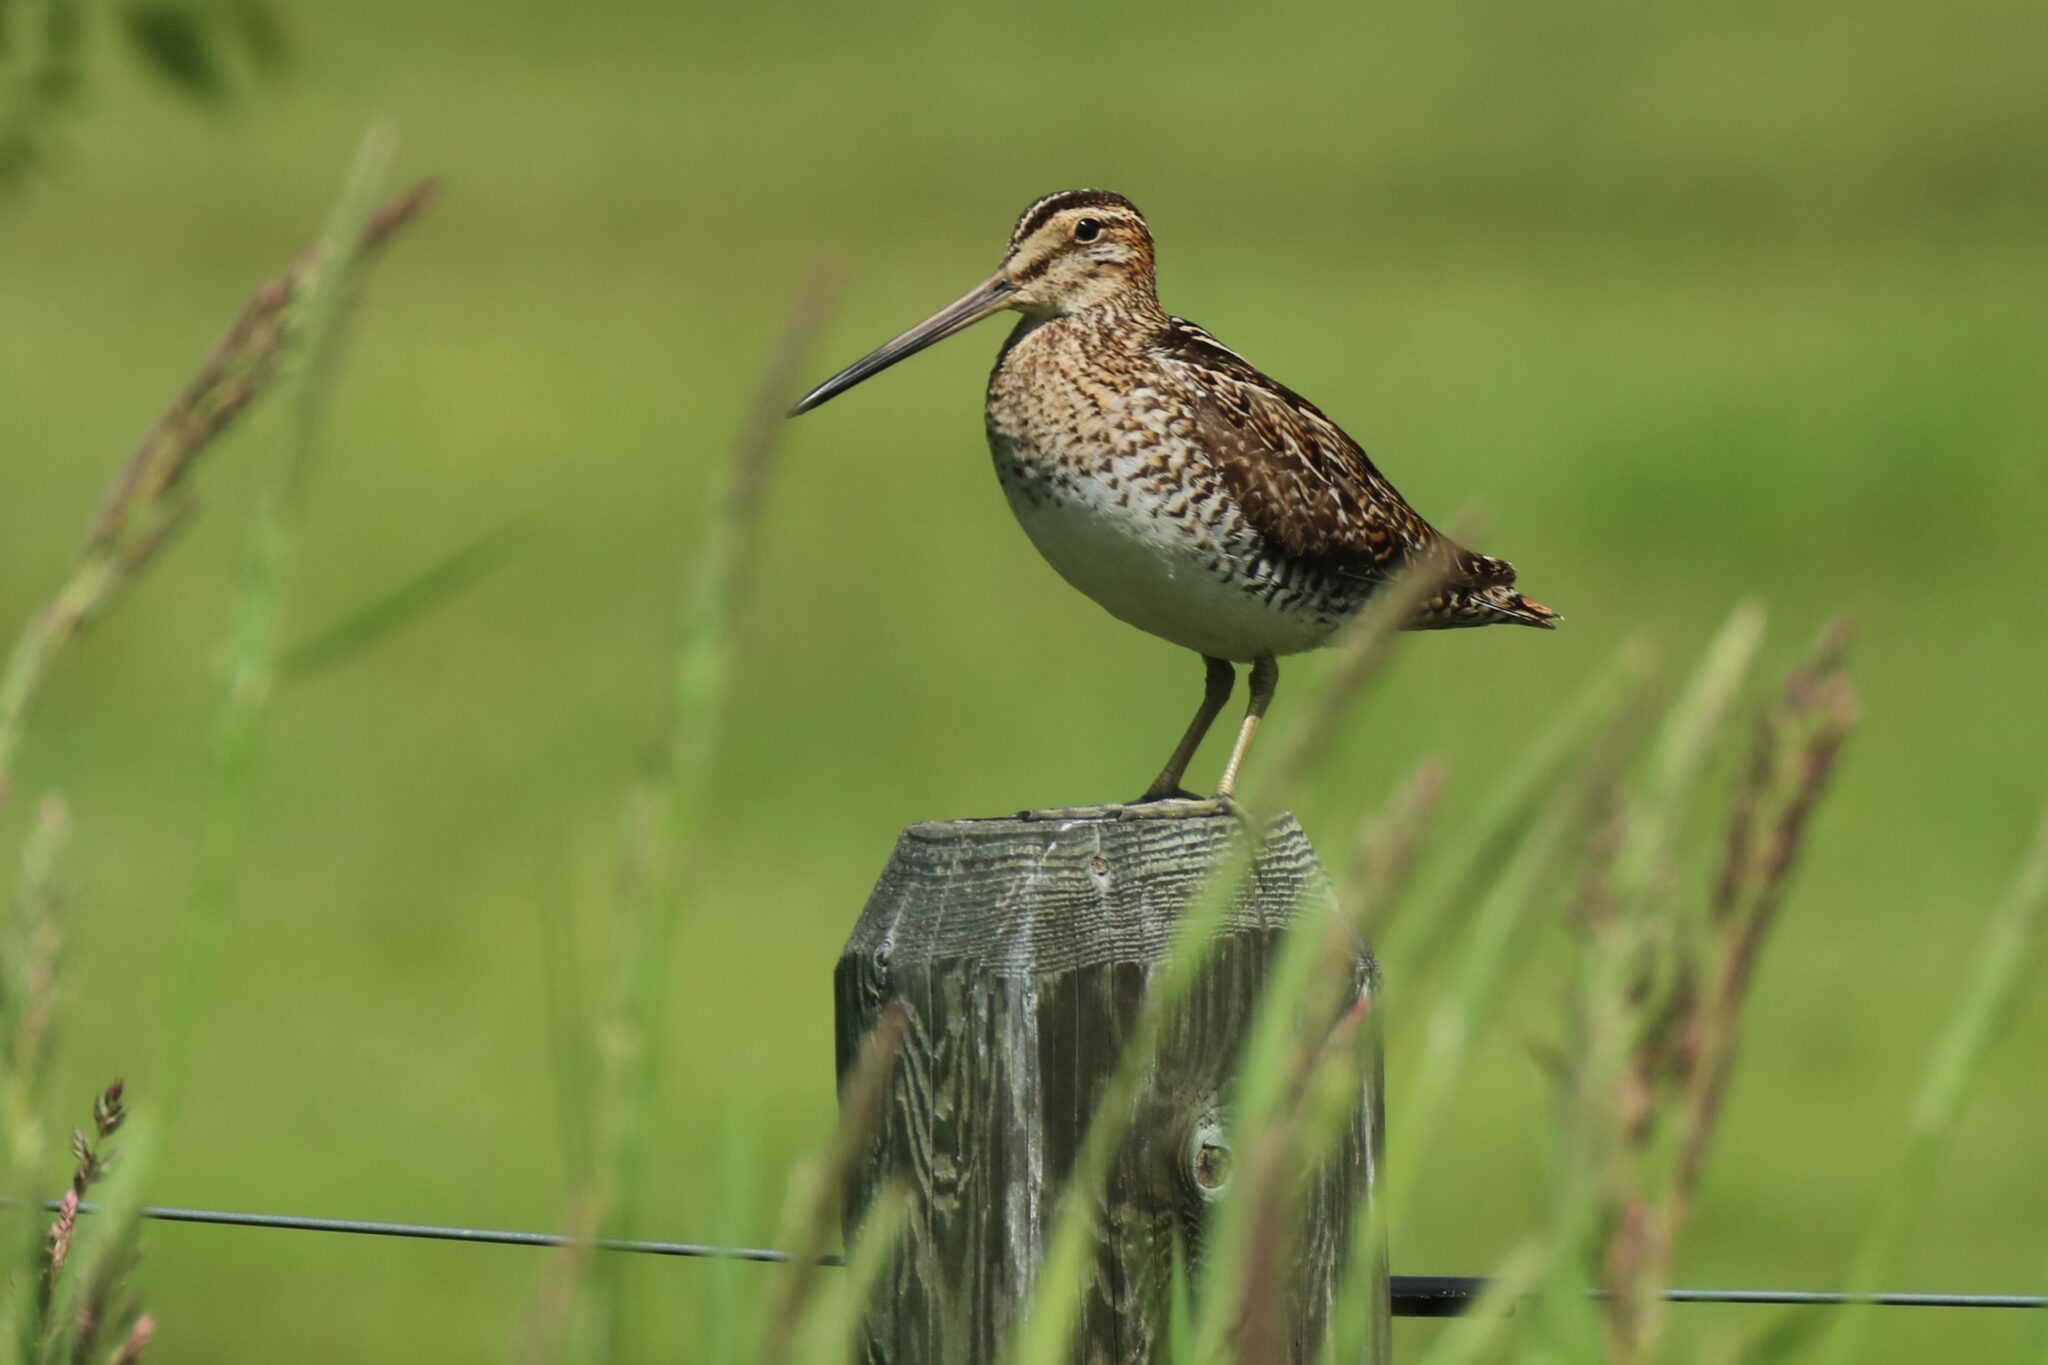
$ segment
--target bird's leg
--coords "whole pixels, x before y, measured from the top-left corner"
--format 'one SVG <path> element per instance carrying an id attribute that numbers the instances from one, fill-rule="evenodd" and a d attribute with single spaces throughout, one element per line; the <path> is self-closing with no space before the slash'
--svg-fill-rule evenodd
<path id="1" fill-rule="evenodd" d="M 1216 718 L 1227 703 L 1235 683 L 1234 667 L 1227 661 L 1219 658 L 1204 656 L 1206 668 L 1205 688 L 1202 702 L 1184 735 L 1162 770 L 1138 801 L 1142 803 L 1175 799 L 1193 799 L 1193 794 L 1182 789 L 1180 783 L 1187 767 Z"/>
<path id="2" fill-rule="evenodd" d="M 1224 800 L 1232 798 L 1247 753 L 1277 686 L 1278 671 L 1275 657 L 1263 656 L 1254 661 L 1249 676 L 1250 697 L 1244 720 L 1219 785 L 1217 797 Z"/>

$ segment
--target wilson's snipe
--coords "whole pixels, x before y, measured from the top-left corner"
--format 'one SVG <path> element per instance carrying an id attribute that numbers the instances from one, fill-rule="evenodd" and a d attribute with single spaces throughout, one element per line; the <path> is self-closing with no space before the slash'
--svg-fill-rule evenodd
<path id="1" fill-rule="evenodd" d="M 1355 442 L 1308 401 L 1271 379 L 1195 325 L 1163 312 L 1155 292 L 1153 237 L 1134 204 L 1116 193 L 1075 189 L 1042 197 L 1020 215 L 1000 269 L 966 296 L 816 387 L 791 413 L 807 412 L 889 366 L 1001 310 L 1023 314 L 999 355 L 987 392 L 986 423 L 995 466 L 1013 511 L 1040 552 L 1064 578 L 1123 621 L 1202 654 L 1208 671 L 1204 698 L 1189 728 L 1142 800 L 1180 797 L 1184 769 L 1235 685 L 1232 661 L 1250 662 L 1250 704 L 1217 793 L 1229 797 L 1277 681 L 1276 657 L 1320 647 L 1405 565 L 1427 556 L 1446 566 L 1447 584 L 1416 611 L 1414 629 L 1514 623 L 1549 628 L 1560 616 L 1517 592 L 1511 564 L 1458 547 L 1414 512 Z"/>

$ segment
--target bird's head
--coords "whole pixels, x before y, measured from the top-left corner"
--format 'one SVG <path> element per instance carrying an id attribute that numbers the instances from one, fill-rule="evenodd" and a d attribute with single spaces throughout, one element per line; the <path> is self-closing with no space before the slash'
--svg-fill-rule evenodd
<path id="1" fill-rule="evenodd" d="M 790 415 L 807 412 L 893 364 L 998 312 L 1014 311 L 1036 318 L 1069 315 L 1126 301 L 1155 300 L 1153 242 L 1144 218 L 1127 198 L 1107 191 L 1082 189 L 1057 192 L 1038 199 L 1019 216 L 1000 268 L 966 295 L 818 386 L 797 404 Z"/>
<path id="2" fill-rule="evenodd" d="M 1101 190 L 1071 190 L 1045 196 L 1026 209 L 1016 224 L 999 277 L 1013 290 L 1009 306 L 1034 317 L 1071 314 L 1112 302 L 1135 291 L 1149 297 L 1153 292 L 1153 243 L 1149 229 L 1135 205 L 1121 195 Z"/>

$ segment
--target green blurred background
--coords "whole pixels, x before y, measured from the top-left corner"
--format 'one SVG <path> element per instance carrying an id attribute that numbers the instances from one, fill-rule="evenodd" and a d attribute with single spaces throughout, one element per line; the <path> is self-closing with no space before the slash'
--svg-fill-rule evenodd
<path id="1" fill-rule="evenodd" d="M 333 422 L 292 621 L 308 635 L 482 533 L 521 523 L 506 563 L 413 630 L 284 694 L 264 759 L 256 842 L 188 1103 L 163 1152 L 160 1202 L 514 1226 L 556 1223 L 567 1184 L 544 1006 L 543 908 L 572 907 L 588 975 L 601 960 L 622 793 L 658 714 L 679 592 L 711 483 L 801 278 L 829 255 L 848 281 L 812 370 L 821 375 L 953 296 L 994 264 L 1015 212 L 1043 190 L 1090 183 L 1130 193 L 1158 233 L 1164 297 L 1343 421 L 1427 513 L 1483 512 L 1486 546 L 1571 619 L 1562 633 L 1476 632 L 1421 638 L 1320 770 L 1300 814 L 1333 861 L 1359 815 L 1424 754 L 1449 756 L 1457 821 L 1524 736 L 1627 638 L 1646 633 L 1680 663 L 1743 594 L 1768 600 L 1781 664 L 1837 609 L 1857 613 L 1866 719 L 1758 988 L 1743 1069 L 1683 1265 L 1688 1283 L 1827 1286 L 1838 1281 L 1902 1150 L 1913 1082 L 2048 790 L 2041 413 L 2048 388 L 2048 13 L 2036 1 L 1338 6 L 728 7 L 357 0 L 287 8 L 291 68 L 209 108 L 176 97 L 103 42 L 47 173 L 0 207 L 0 635 L 52 588 L 117 461 L 246 295 L 310 237 L 367 122 L 396 120 L 407 170 L 445 176 L 445 197 L 377 269 Z M 904 822 L 1127 795 L 1147 780 L 1198 694 L 1195 660 L 1117 624 L 1055 579 L 1012 525 L 983 453 L 979 394 L 1000 330 L 988 326 L 794 426 L 769 513 L 703 870 L 671 964 L 656 1180 L 638 1195 L 650 1236 L 770 1239 L 786 1168 L 832 1121 L 829 973 L 839 944 Z M 56 682 L 30 739 L 22 786 L 68 793 L 78 826 L 62 1123 L 113 1073 L 148 1096 L 188 891 L 248 440 L 210 469 L 207 516 Z M 154 1226 L 141 1281 L 163 1324 L 152 1360 L 490 1360 L 502 1356 L 541 1264 L 535 1252 Z M 1415 1202 L 1397 1271 L 1481 1273 L 1540 1212 L 1550 1116 L 1537 1064 L 1565 985 L 1558 928 L 1531 955 L 1425 1169 L 1393 1116 L 1390 1179 Z M 1953 1143 L 1895 1276 L 1903 1288 L 2032 1292 L 2048 1284 L 2048 992 L 2033 990 Z M 702 1358 L 709 1286 L 764 1284 L 756 1268 L 650 1261 L 631 1270 L 636 1336 L 648 1358 Z M 2031 1328 L 2021 1314 L 1886 1317 L 1885 1359 L 2004 1358 Z M 1694 1308 L 1680 1319 L 1708 1345 L 1759 1317 Z M 1395 1022 L 1389 1064 L 1398 1100 L 1414 1036 Z M 1322 669 L 1303 660 L 1283 677 L 1282 708 Z"/>

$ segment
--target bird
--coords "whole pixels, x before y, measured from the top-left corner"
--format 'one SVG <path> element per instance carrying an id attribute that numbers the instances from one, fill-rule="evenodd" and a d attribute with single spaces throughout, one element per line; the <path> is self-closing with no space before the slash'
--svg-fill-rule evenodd
<path id="1" fill-rule="evenodd" d="M 1158 298 L 1152 230 L 1131 199 L 1104 189 L 1077 189 L 1043 195 L 1019 215 L 998 269 L 962 297 L 816 386 L 789 411 L 791 418 L 810 411 L 914 354 L 1001 312 L 1020 314 L 996 361 L 986 391 L 985 427 L 995 470 L 1012 511 L 1036 549 L 1064 579 L 1120 620 L 1201 655 L 1206 672 L 1202 703 L 1161 770 L 1134 804 L 1201 799 L 1182 786 L 1187 768 L 1236 687 L 1236 665 L 1248 664 L 1249 700 L 1214 799 L 1231 803 L 1252 741 L 1278 687 L 1278 659 L 1321 647 L 1406 569 L 1428 562 L 1439 581 L 1403 624 L 1408 630 L 1510 624 L 1552 629 L 1563 617 L 1518 591 L 1512 564 L 1459 546 L 1415 511 L 1350 436 L 1310 401 L 1271 378 L 1200 327 L 1165 311 Z"/>

